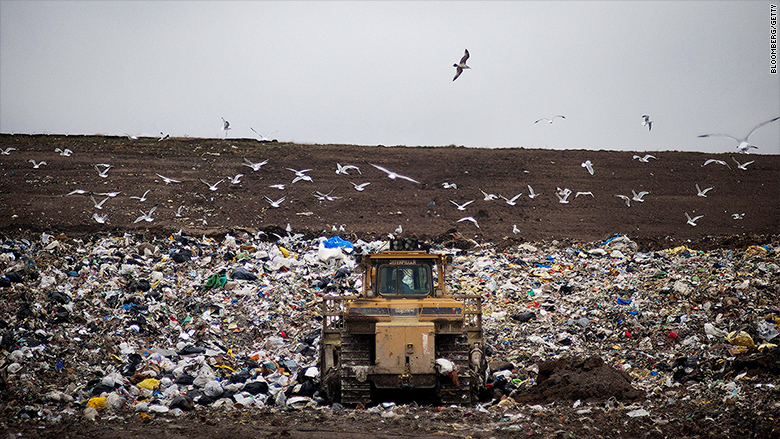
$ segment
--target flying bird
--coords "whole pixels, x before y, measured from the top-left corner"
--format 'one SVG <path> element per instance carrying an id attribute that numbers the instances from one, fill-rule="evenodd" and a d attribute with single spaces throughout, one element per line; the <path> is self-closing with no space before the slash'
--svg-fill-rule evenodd
<path id="1" fill-rule="evenodd" d="M 93 212 L 92 218 L 98 223 L 103 224 L 107 221 L 108 217 L 108 215 L 104 215 L 102 216 L 95 212 L 94 214 Z"/>
<path id="2" fill-rule="evenodd" d="M 3 155 L 10 155 L 10 152 L 13 151 L 17 150 L 17 148 L 13 147 L 9 147 L 3 150 L 0 150 L 0 151 L 2 154 Z"/>
<path id="3" fill-rule="evenodd" d="M 456 206 L 459 211 L 465 211 L 467 206 L 475 201 L 476 200 L 471 200 L 466 202 L 462 204 L 458 204 L 458 203 L 452 200 L 449 200 L 450 202 Z"/>
<path id="4" fill-rule="evenodd" d="M 292 181 L 291 185 L 292 184 L 298 181 L 302 180 L 312 182 L 312 180 L 311 176 L 307 175 L 306 172 L 313 170 L 311 169 L 296 170 L 291 168 L 285 168 L 293 172 L 295 172 L 296 176 Z"/>
<path id="5" fill-rule="evenodd" d="M 456 69 L 456 73 L 453 79 L 454 82 L 459 76 L 460 76 L 464 69 L 470 69 L 470 68 L 466 63 L 470 55 L 467 49 L 466 48 L 464 56 L 461 59 L 459 63 L 453 65 Z"/>
<path id="6" fill-rule="evenodd" d="M 641 157 L 637 155 L 633 155 L 633 158 L 631 159 L 637 159 L 641 162 L 648 163 L 650 158 L 657 160 L 658 159 L 654 156 L 650 154 L 646 154 L 645 156 Z"/>
<path id="7" fill-rule="evenodd" d="M 231 176 L 226 177 L 231 183 L 235 185 L 240 184 L 240 179 L 245 175 L 240 173 L 233 177 L 229 177 Z"/>
<path id="8" fill-rule="evenodd" d="M 175 217 L 182 217 L 182 211 L 185 206 L 184 205 L 180 205 L 175 213 Z"/>
<path id="9" fill-rule="evenodd" d="M 259 171 L 262 166 L 268 163 L 268 160 L 264 160 L 260 162 L 254 163 L 250 161 L 245 157 L 243 157 L 243 158 L 246 163 L 242 164 L 251 168 L 252 168 L 252 170 L 256 172 Z"/>
<path id="10" fill-rule="evenodd" d="M 519 193 L 509 199 L 499 194 L 499 197 L 505 200 L 507 204 L 511 206 L 514 206 L 518 203 L 516 203 L 520 196 L 522 196 L 522 193 Z"/>
<path id="11" fill-rule="evenodd" d="M 565 188 L 566 189 L 557 188 L 557 190 L 556 195 L 559 200 L 559 202 L 563 204 L 567 204 L 569 203 L 568 198 L 572 193 L 571 189 Z"/>
<path id="12" fill-rule="evenodd" d="M 700 197 L 707 197 L 706 193 L 712 189 L 714 188 L 712 187 L 710 187 L 703 190 L 699 187 L 698 183 L 695 184 L 698 193 L 696 194 Z"/>
<path id="13" fill-rule="evenodd" d="M 703 167 L 711 163 L 714 163 L 726 166 L 730 169 L 731 169 L 727 162 L 726 162 L 722 160 L 712 159 L 708 159 L 700 166 Z"/>
<path id="14" fill-rule="evenodd" d="M 631 198 L 625 195 L 615 195 L 615 196 L 620 198 L 624 200 L 627 206 L 630 207 L 630 204 Z"/>
<path id="15" fill-rule="evenodd" d="M 218 185 L 225 180 L 223 179 L 222 179 L 213 184 L 211 184 L 206 181 L 202 179 L 200 179 L 200 181 L 209 186 L 209 190 L 212 191 L 217 191 L 218 189 Z"/>
<path id="16" fill-rule="evenodd" d="M 54 152 L 56 152 L 60 153 L 61 156 L 65 156 L 67 157 L 72 155 L 73 151 L 67 148 L 64 150 L 63 150 L 59 148 L 55 148 Z"/>
<path id="17" fill-rule="evenodd" d="M 111 192 L 97 193 L 97 195 L 101 195 L 113 198 L 122 193 L 121 191 L 113 191 Z"/>
<path id="18" fill-rule="evenodd" d="M 645 115 L 647 114 L 641 116 L 643 120 L 642 121 L 642 126 L 647 126 L 649 131 L 651 130 L 652 125 L 653 121 L 651 120 L 650 119 L 649 115 Z"/>
<path id="19" fill-rule="evenodd" d="M 348 172 L 351 169 L 355 169 L 358 173 L 362 174 L 357 166 L 353 165 L 347 165 L 343 166 L 338 163 L 337 164 L 337 168 L 335 172 L 338 174 L 349 175 Z"/>
<path id="20" fill-rule="evenodd" d="M 696 221 L 703 217 L 703 215 L 701 215 L 691 218 L 691 216 L 686 212 L 685 211 L 685 215 L 687 219 L 687 224 L 691 225 L 692 226 L 697 226 Z"/>
<path id="21" fill-rule="evenodd" d="M 333 190 L 328 193 L 324 194 L 318 191 L 315 191 L 315 196 L 321 201 L 333 201 L 342 197 L 338 197 L 330 195 L 333 191 Z"/>
<path id="22" fill-rule="evenodd" d="M 750 136 L 754 132 L 758 129 L 765 125 L 778 120 L 780 116 L 774 118 L 767 121 L 761 123 L 752 128 L 744 138 L 737 138 L 728 134 L 719 134 L 721 133 L 699 135 L 698 137 L 727 137 L 735 140 L 738 142 L 737 149 L 744 153 L 748 153 L 749 149 L 753 148 L 757 149 L 758 147 L 749 143 L 748 140 Z"/>
<path id="23" fill-rule="evenodd" d="M 143 195 L 139 197 L 137 196 L 130 196 L 129 198 L 133 199 L 137 199 L 141 202 L 145 202 L 147 198 L 146 199 L 147 194 L 152 190 L 147 190 Z"/>
<path id="24" fill-rule="evenodd" d="M 266 196 L 264 198 L 269 202 L 272 208 L 276 208 L 280 207 L 281 203 L 285 200 L 285 197 L 281 197 L 281 198 L 275 201 Z"/>
<path id="25" fill-rule="evenodd" d="M 533 199 L 539 195 L 538 193 L 534 192 L 533 188 L 529 185 L 527 185 L 527 186 L 529 190 L 529 198 Z"/>
<path id="26" fill-rule="evenodd" d="M 154 218 L 152 217 L 152 213 L 156 210 L 157 206 L 157 204 L 150 209 L 148 213 L 144 213 L 143 211 L 140 211 L 142 215 L 137 218 L 134 222 L 134 224 L 139 222 L 142 221 L 153 222 Z"/>
<path id="27" fill-rule="evenodd" d="M 181 183 L 181 181 L 170 178 L 157 173 L 156 175 L 161 178 L 163 179 L 163 181 L 166 185 L 172 183 Z"/>
<path id="28" fill-rule="evenodd" d="M 131 135 L 127 133 L 124 133 L 127 138 L 132 141 L 135 141 L 139 139 L 139 137 L 135 135 Z"/>
<path id="29" fill-rule="evenodd" d="M 479 189 L 481 193 L 482 193 L 484 197 L 484 201 L 489 201 L 494 200 L 499 198 L 499 196 L 495 194 L 490 193 L 486 193 L 486 192 L 480 189 Z"/>
<path id="30" fill-rule="evenodd" d="M 591 175 L 595 174 L 594 173 L 591 161 L 589 160 L 587 160 L 581 164 L 581 166 L 587 169 L 590 174 Z"/>
<path id="31" fill-rule="evenodd" d="M 552 124 L 555 118 L 559 117 L 563 119 L 565 119 L 565 116 L 561 115 L 556 115 L 552 118 L 541 118 L 535 121 L 534 124 L 544 120 L 548 121 L 549 124 Z"/>
<path id="32" fill-rule="evenodd" d="M 746 162 L 741 164 L 733 157 L 731 157 L 734 162 L 736 163 L 738 168 L 745 171 L 747 170 L 747 166 L 753 163 L 754 161 L 754 160 Z"/>
<path id="33" fill-rule="evenodd" d="M 381 166 L 369 163 L 370 164 L 374 167 L 386 173 L 388 177 L 392 180 L 394 180 L 398 178 L 404 179 L 414 183 L 420 184 L 420 182 L 409 177 L 398 174 L 385 168 Z"/>
<path id="34" fill-rule="evenodd" d="M 73 195 L 76 194 L 83 195 L 88 193 L 88 192 L 82 189 L 75 189 L 67 194 L 67 196 Z"/>
<path id="35" fill-rule="evenodd" d="M 269 187 L 278 189 L 280 190 L 284 190 L 286 185 L 284 184 L 273 184 L 275 185 L 270 185 Z"/>
<path id="36" fill-rule="evenodd" d="M 595 196 L 589 191 L 577 191 L 575 195 L 575 200 L 578 196 L 582 195 L 584 196 L 586 195 L 591 195 L 589 196 L 593 197 Z"/>
<path id="37" fill-rule="evenodd" d="M 370 182 L 365 182 L 360 184 L 356 184 L 356 183 L 350 181 L 350 183 L 354 186 L 355 190 L 360 191 L 364 191 L 365 187 L 368 185 L 370 185 Z"/>
<path id="38" fill-rule="evenodd" d="M 268 134 L 269 135 L 263 135 L 258 132 L 251 127 L 249 128 L 254 132 L 260 137 L 257 141 L 264 142 L 272 141 L 273 140 L 266 136 L 269 136 L 277 132 L 278 132 L 278 130 Z"/>
<path id="39" fill-rule="evenodd" d="M 107 172 L 113 167 L 109 164 L 96 164 L 94 166 L 99 176 L 103 178 L 107 178 L 108 177 Z M 105 168 L 101 171 L 99 167 Z"/>
<path id="40" fill-rule="evenodd" d="M 29 159 L 28 162 L 32 163 L 34 169 L 40 169 L 38 168 L 43 165 L 47 165 L 49 164 L 45 161 L 36 162 L 34 159 Z"/>
<path id="41" fill-rule="evenodd" d="M 94 204 L 94 207 L 99 210 L 102 210 L 103 206 L 103 204 L 111 197 L 107 197 L 102 200 L 103 201 L 97 202 L 95 199 L 91 194 L 90 197 L 92 200 Z"/>
<path id="42" fill-rule="evenodd" d="M 647 191 L 640 191 L 639 193 L 635 192 L 632 188 L 632 196 L 633 194 L 632 200 L 635 201 L 640 202 L 644 202 L 643 197 L 651 192 Z"/>
<path id="43" fill-rule="evenodd" d="M 227 135 L 227 131 L 231 129 L 230 127 L 230 123 L 226 120 L 223 118 L 221 118 L 223 122 L 223 124 L 221 130 L 225 132 L 225 138 Z"/>
<path id="44" fill-rule="evenodd" d="M 455 222 L 460 222 L 467 221 L 472 222 L 477 228 L 481 228 L 480 227 L 476 219 L 470 216 L 469 217 L 465 217 L 458 220 Z"/>
<path id="45" fill-rule="evenodd" d="M 739 220 L 744 219 L 745 213 L 740 214 L 738 213 L 734 213 L 733 215 L 732 213 L 732 218 L 736 220 Z"/>
<path id="46" fill-rule="evenodd" d="M 448 189 L 458 189 L 457 184 L 453 183 L 445 182 L 443 183 L 442 184 L 443 188 Z"/>

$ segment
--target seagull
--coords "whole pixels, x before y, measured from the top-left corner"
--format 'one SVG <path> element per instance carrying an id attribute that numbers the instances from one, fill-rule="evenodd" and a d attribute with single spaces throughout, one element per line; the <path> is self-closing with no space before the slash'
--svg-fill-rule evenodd
<path id="1" fill-rule="evenodd" d="M 685 211 L 685 215 L 687 219 L 687 224 L 689 224 L 692 226 L 697 226 L 696 221 L 703 217 L 703 215 L 701 215 L 691 218 L 689 214 L 686 212 Z"/>
<path id="2" fill-rule="evenodd" d="M 470 69 L 470 68 L 466 63 L 470 55 L 467 49 L 466 48 L 464 56 L 461 59 L 459 63 L 453 65 L 456 69 L 456 73 L 453 79 L 454 82 L 459 76 L 460 76 L 464 69 Z"/>
<path id="3" fill-rule="evenodd" d="M 265 142 L 271 141 L 273 140 L 266 136 L 269 136 L 277 132 L 278 132 L 278 130 L 268 134 L 269 135 L 265 136 L 259 133 L 251 127 L 250 128 L 251 130 L 257 134 L 260 138 L 258 141 Z"/>
<path id="4" fill-rule="evenodd" d="M 477 228 L 480 228 L 478 224 L 476 219 L 470 216 L 469 217 L 465 217 L 458 220 L 456 222 L 470 221 L 470 222 L 474 223 Z"/>
<path id="5" fill-rule="evenodd" d="M 742 170 L 747 170 L 747 166 L 753 163 L 755 161 L 749 161 L 742 164 L 741 164 L 733 157 L 731 157 L 734 162 L 736 163 L 738 168 Z"/>
<path id="6" fill-rule="evenodd" d="M 159 137 L 158 142 L 166 140 L 171 136 L 168 134 L 166 134 L 161 131 L 160 134 L 160 139 Z"/>
<path id="7" fill-rule="evenodd" d="M 13 147 L 9 147 L 3 150 L 0 150 L 0 151 L 2 154 L 3 155 L 10 155 L 10 152 L 13 151 L 17 150 L 17 148 Z"/>
<path id="8" fill-rule="evenodd" d="M 641 162 L 648 163 L 650 158 L 657 160 L 658 159 L 654 156 L 650 154 L 646 154 L 645 156 L 641 157 L 637 155 L 633 155 L 633 158 L 631 159 L 637 159 Z"/>
<path id="9" fill-rule="evenodd" d="M 443 188 L 448 189 L 457 189 L 457 185 L 454 183 L 445 182 L 443 183 L 442 184 Z"/>
<path id="10" fill-rule="evenodd" d="M 135 141 L 139 139 L 139 137 L 135 135 L 131 135 L 127 133 L 124 133 L 127 138 L 132 141 Z"/>
<path id="11" fill-rule="evenodd" d="M 240 184 L 240 179 L 245 175 L 240 173 L 233 177 L 229 177 L 231 176 L 226 177 L 231 183 L 235 185 Z"/>
<path id="12" fill-rule="evenodd" d="M 131 196 L 128 198 L 137 199 L 141 202 L 145 202 L 147 198 L 146 199 L 147 194 L 152 190 L 148 190 L 140 197 L 135 196 Z"/>
<path id="13" fill-rule="evenodd" d="M 348 173 L 349 168 L 350 169 L 354 169 L 358 171 L 358 173 L 362 174 L 357 166 L 353 165 L 349 165 L 343 166 L 338 163 L 337 162 L 337 167 L 336 174 L 350 175 Z"/>
<path id="14" fill-rule="evenodd" d="M 316 197 L 321 201 L 333 201 L 342 197 L 337 197 L 329 195 L 333 192 L 333 190 L 328 193 L 324 194 L 318 191 L 315 191 L 315 197 Z"/>
<path id="15" fill-rule="evenodd" d="M 370 164 L 380 170 L 386 173 L 387 175 L 391 180 L 395 180 L 397 178 L 405 179 L 414 183 L 420 184 L 420 182 L 413 179 L 409 177 L 398 174 L 383 167 L 374 164 Z"/>
<path id="16" fill-rule="evenodd" d="M 707 197 L 706 193 L 710 190 L 714 188 L 712 187 L 710 187 L 703 190 L 699 187 L 698 183 L 695 184 L 695 185 L 698 192 L 697 195 L 700 197 Z"/>
<path id="17" fill-rule="evenodd" d="M 103 224 L 107 221 L 108 217 L 107 215 L 100 216 L 96 211 L 92 216 L 93 219 L 98 223 Z"/>
<path id="18" fill-rule="evenodd" d="M 37 162 L 33 159 L 29 159 L 28 162 L 32 163 L 34 169 L 38 169 L 41 165 L 48 165 L 46 161 Z"/>
<path id="19" fill-rule="evenodd" d="M 579 190 L 575 195 L 575 200 L 578 196 L 582 195 L 584 196 L 586 195 L 591 195 L 589 196 L 593 197 L 595 196 L 589 191 L 581 192 Z"/>
<path id="20" fill-rule="evenodd" d="M 260 170 L 260 169 L 263 165 L 267 164 L 268 160 L 265 160 L 260 162 L 254 163 L 250 161 L 245 157 L 243 157 L 245 162 L 247 162 L 242 165 L 252 168 L 252 170 L 256 172 Z"/>
<path id="21" fill-rule="evenodd" d="M 365 187 L 368 185 L 370 185 L 370 182 L 365 182 L 360 184 L 356 184 L 356 183 L 350 181 L 350 182 L 354 187 L 357 191 L 364 191 Z"/>
<path id="22" fill-rule="evenodd" d="M 549 121 L 547 122 L 550 124 L 552 124 L 555 118 L 559 117 L 565 119 L 565 116 L 561 115 L 557 115 L 552 118 L 542 118 L 535 121 L 534 124 L 535 124 L 543 120 Z"/>
<path id="23" fill-rule="evenodd" d="M 227 135 L 227 131 L 231 129 L 230 127 L 230 123 L 226 120 L 223 118 L 221 118 L 223 122 L 223 126 L 222 126 L 221 130 L 225 132 L 225 138 Z"/>
<path id="24" fill-rule="evenodd" d="M 513 225 L 513 230 L 512 230 L 514 234 L 517 234 L 521 232 L 519 228 L 515 225 Z"/>
<path id="25" fill-rule="evenodd" d="M 152 222 L 154 220 L 151 215 L 156 210 L 157 206 L 156 204 L 155 206 L 150 209 L 148 213 L 143 213 L 145 212 L 141 211 L 142 216 L 138 217 L 134 222 L 134 224 L 144 220 L 148 222 Z"/>
<path id="26" fill-rule="evenodd" d="M 200 179 L 200 181 L 209 186 L 209 190 L 213 191 L 217 191 L 218 189 L 218 185 L 225 180 L 223 179 L 222 179 L 213 184 L 211 184 L 206 181 L 202 179 Z"/>
<path id="27" fill-rule="evenodd" d="M 285 200 L 285 197 L 283 197 L 275 201 L 271 200 L 269 197 L 265 196 L 264 198 L 270 203 L 272 208 L 276 208 L 280 207 L 281 203 Z"/>
<path id="28" fill-rule="evenodd" d="M 99 176 L 103 178 L 107 178 L 107 172 L 113 167 L 109 164 L 96 164 L 94 166 Z M 102 166 L 104 168 L 102 171 L 98 168 Z"/>
<path id="29" fill-rule="evenodd" d="M 182 210 L 185 206 L 184 205 L 180 205 L 175 213 L 175 217 L 182 217 Z"/>
<path id="30" fill-rule="evenodd" d="M 286 185 L 284 184 L 273 184 L 275 185 L 270 185 L 269 187 L 278 189 L 280 190 L 284 190 Z"/>
<path id="31" fill-rule="evenodd" d="M 508 199 L 505 197 L 499 194 L 499 197 L 505 200 L 507 204 L 511 206 L 515 206 L 517 204 L 516 202 L 522 194 L 523 193 L 518 193 L 518 194 L 514 196 L 510 199 Z"/>
<path id="32" fill-rule="evenodd" d="M 466 202 L 462 204 L 458 204 L 458 203 L 452 200 L 449 200 L 450 202 L 456 206 L 459 211 L 465 211 L 467 206 L 475 201 L 476 200 L 471 200 Z"/>
<path id="33" fill-rule="evenodd" d="M 181 181 L 166 177 L 158 173 L 156 175 L 161 178 L 162 178 L 164 182 L 166 185 L 170 183 L 181 183 Z"/>
<path id="34" fill-rule="evenodd" d="M 60 153 L 61 156 L 72 156 L 70 155 L 74 152 L 72 150 L 65 148 L 67 149 L 63 150 L 59 148 L 55 148 L 54 152 L 56 152 Z"/>
<path id="35" fill-rule="evenodd" d="M 400 225 L 395 229 L 394 233 L 399 234 L 401 234 L 403 231 L 403 229 L 401 225 Z"/>
<path id="36" fill-rule="evenodd" d="M 615 196 L 620 198 L 624 200 L 627 206 L 630 207 L 630 204 L 631 198 L 625 195 L 615 195 Z"/>
<path id="37" fill-rule="evenodd" d="M 101 195 L 113 198 L 122 193 L 121 191 L 111 191 L 113 192 L 97 193 L 97 195 Z"/>
<path id="38" fill-rule="evenodd" d="M 589 160 L 587 160 L 581 164 L 582 167 L 587 169 L 590 174 L 593 175 L 594 173 L 591 161 Z"/>
<path id="39" fill-rule="evenodd" d="M 296 176 L 293 180 L 291 184 L 301 180 L 312 182 L 312 180 L 311 176 L 307 175 L 306 172 L 313 170 L 311 169 L 296 170 L 291 168 L 285 168 L 291 171 L 295 172 Z"/>
<path id="40" fill-rule="evenodd" d="M 645 115 L 647 114 L 641 116 L 643 120 L 642 122 L 642 126 L 647 126 L 649 131 L 651 130 L 652 125 L 653 121 L 651 120 L 650 119 L 649 115 Z"/>
<path id="41" fill-rule="evenodd" d="M 557 188 L 556 196 L 558 197 L 560 203 L 564 204 L 568 204 L 569 203 L 568 198 L 568 196 L 570 196 L 572 192 L 571 190 L 567 188 L 563 189 Z"/>
<path id="42" fill-rule="evenodd" d="M 83 195 L 87 193 L 89 193 L 88 192 L 82 189 L 75 189 L 67 194 L 68 196 L 76 194 Z"/>
<path id="43" fill-rule="evenodd" d="M 736 220 L 740 220 L 745 218 L 744 217 L 745 213 L 740 214 L 738 213 L 734 213 L 733 215 L 732 213 L 732 218 Z"/>
<path id="44" fill-rule="evenodd" d="M 97 202 L 95 199 L 91 194 L 90 197 L 92 200 L 94 204 L 94 207 L 99 210 L 102 210 L 103 206 L 106 200 L 107 200 L 111 197 L 107 197 L 102 200 L 103 201 Z"/>
<path id="45" fill-rule="evenodd" d="M 643 197 L 651 192 L 647 191 L 641 191 L 638 193 L 636 192 L 632 189 L 633 198 L 631 199 L 634 201 L 641 202 L 645 201 L 643 199 Z"/>
<path id="46" fill-rule="evenodd" d="M 780 116 L 761 123 L 755 126 L 745 137 L 740 139 L 730 135 L 726 134 L 708 134 L 697 136 L 700 137 L 727 137 L 735 140 L 738 142 L 737 149 L 744 153 L 747 153 L 749 149 L 753 148 L 757 149 L 758 147 L 749 143 L 748 140 L 751 134 L 761 127 L 772 122 L 777 121 L 780 117 Z"/>
<path id="47" fill-rule="evenodd" d="M 730 170 L 731 169 L 727 162 L 726 162 L 722 160 L 712 159 L 708 159 L 700 166 L 703 167 L 711 163 L 714 163 L 727 166 Z"/>
<path id="48" fill-rule="evenodd" d="M 494 194 L 490 194 L 483 191 L 484 190 L 478 189 L 481 191 L 484 196 L 484 201 L 489 201 L 494 200 L 499 198 L 499 196 Z"/>
<path id="49" fill-rule="evenodd" d="M 527 186 L 529 190 L 529 198 L 533 199 L 539 195 L 539 194 L 534 192 L 533 188 L 529 185 L 527 185 Z"/>

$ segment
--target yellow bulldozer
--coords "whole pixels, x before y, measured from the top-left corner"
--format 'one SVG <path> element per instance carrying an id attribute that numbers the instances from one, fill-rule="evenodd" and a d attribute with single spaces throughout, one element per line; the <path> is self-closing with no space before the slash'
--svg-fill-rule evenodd
<path id="1" fill-rule="evenodd" d="M 485 383 L 486 363 L 482 332 L 481 298 L 477 295 L 454 295 L 447 286 L 446 273 L 452 262 L 452 256 L 424 251 L 415 239 L 390 240 L 390 250 L 357 256 L 358 270 L 362 271 L 362 290 L 355 296 L 326 296 L 322 301 L 323 320 L 320 359 L 322 387 L 331 400 L 345 404 L 367 404 L 387 401 L 412 400 L 424 403 L 445 404 L 470 404 L 475 402 Z"/>

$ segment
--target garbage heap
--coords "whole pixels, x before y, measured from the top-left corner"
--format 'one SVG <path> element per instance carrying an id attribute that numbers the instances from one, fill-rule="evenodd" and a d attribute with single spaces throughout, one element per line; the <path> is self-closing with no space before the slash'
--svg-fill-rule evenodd
<path id="1" fill-rule="evenodd" d="M 336 237 L 304 240 L 302 235 L 269 236 L 244 234 L 219 238 L 178 236 L 139 241 L 131 234 L 80 239 L 49 235 L 5 240 L 0 247 L 2 309 L 0 313 L 0 394 L 6 419 L 56 422 L 70 416 L 94 419 L 104 413 L 131 410 L 143 417 L 178 415 L 210 407 L 319 407 L 329 404 L 319 391 L 318 349 L 321 321 L 318 302 L 324 295 L 350 295 L 361 287 L 351 253 L 379 251 L 387 242 L 348 242 Z M 466 251 L 433 246 L 433 251 L 453 253 L 454 267 L 446 280 L 452 289 L 483 296 L 483 324 L 490 365 L 488 388 L 482 395 L 482 407 L 515 404 L 542 404 L 557 400 L 623 403 L 627 398 L 649 408 L 672 404 L 678 399 L 744 404 L 763 398 L 780 400 L 775 387 L 780 371 L 780 355 L 776 346 L 780 317 L 779 244 L 701 252 L 684 246 L 660 251 L 642 251 L 628 237 L 618 236 L 603 242 L 556 242 L 524 244 L 503 251 L 486 244 Z M 629 393 L 611 394 L 609 389 L 577 388 L 570 378 L 555 381 L 556 363 L 579 367 L 577 374 L 616 372 L 630 385 Z"/>

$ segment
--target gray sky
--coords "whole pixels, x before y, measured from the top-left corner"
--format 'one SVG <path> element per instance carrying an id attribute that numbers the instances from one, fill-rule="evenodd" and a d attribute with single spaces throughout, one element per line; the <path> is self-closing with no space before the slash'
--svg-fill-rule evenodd
<path id="1" fill-rule="evenodd" d="M 310 143 L 507 147 L 614 150 L 734 152 L 737 142 L 727 138 L 697 138 L 699 134 L 726 133 L 742 138 L 757 124 L 780 115 L 780 76 L 770 74 L 770 3 L 765 1 L 623 2 L 509 2 L 140 2 L 43 2 L 0 1 L 0 133 L 156 134 L 159 129 L 174 136 L 223 137 L 221 116 L 232 124 L 227 137 L 256 137 L 249 127 L 279 140 Z M 780 154 L 780 120 L 757 130 L 750 138 L 760 153 Z M 470 69 L 453 82 L 454 66 L 468 48 Z M 535 124 L 535 119 L 562 114 L 567 119 Z M 648 113 L 654 122 L 651 132 L 641 125 L 641 116 Z"/>

